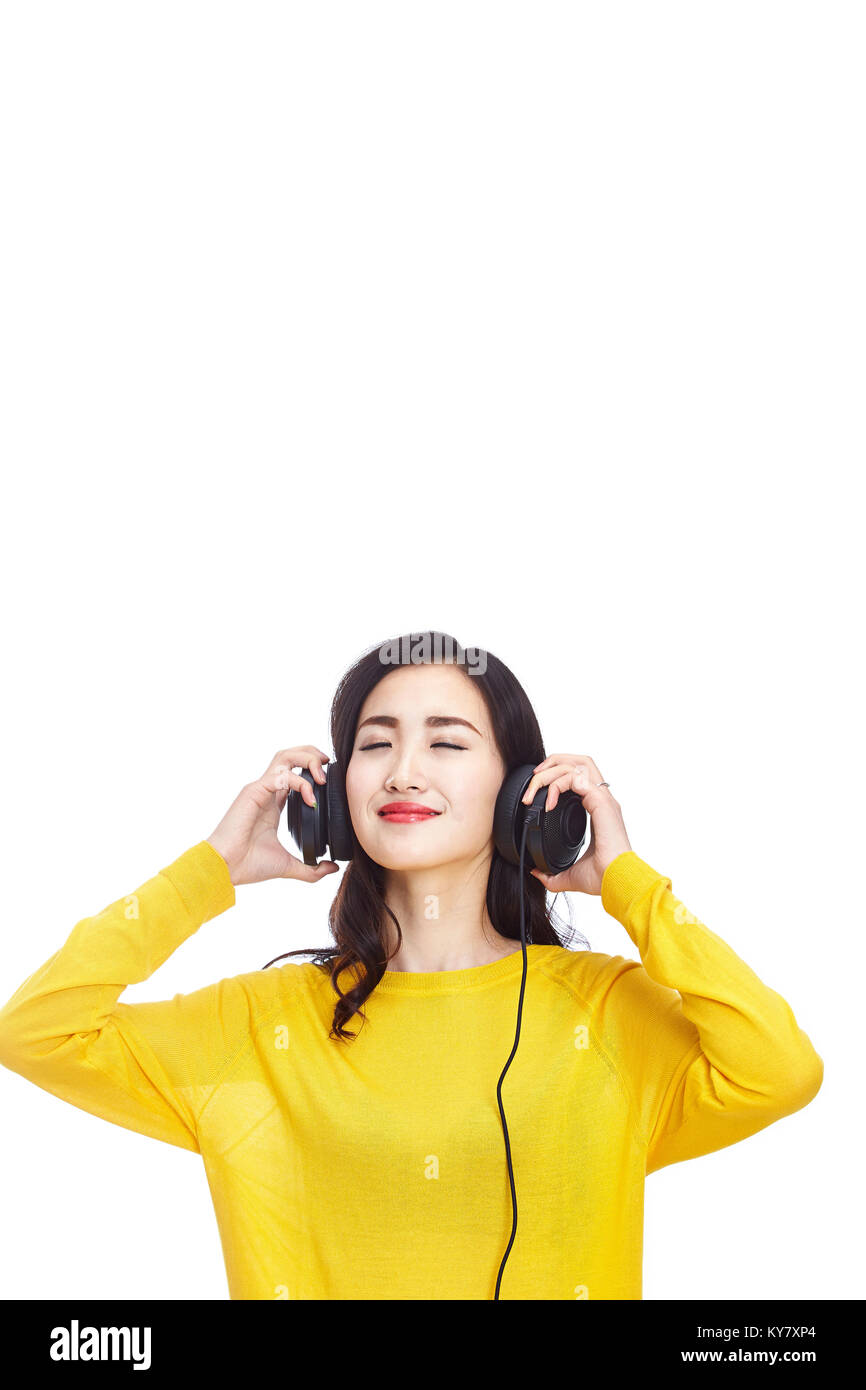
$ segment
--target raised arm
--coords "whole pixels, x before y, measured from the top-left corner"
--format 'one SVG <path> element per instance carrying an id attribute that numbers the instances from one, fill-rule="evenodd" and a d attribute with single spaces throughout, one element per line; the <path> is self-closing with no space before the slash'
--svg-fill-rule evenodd
<path id="1" fill-rule="evenodd" d="M 605 870 L 601 892 L 604 909 L 622 923 L 640 953 L 641 964 L 615 956 L 601 985 L 599 1017 L 603 1029 L 621 1040 L 621 1067 L 634 1088 L 635 1105 L 647 1142 L 647 1172 L 730 1145 L 805 1106 L 817 1093 L 823 1081 L 823 1061 L 796 1020 L 789 1003 L 770 987 L 720 938 L 695 917 L 673 893 L 671 881 L 629 850 L 616 857 Z"/>
<path id="2" fill-rule="evenodd" d="M 540 786 L 549 786 L 547 805 L 551 810 L 562 792 L 576 791 L 591 819 L 590 849 L 567 870 L 553 875 L 531 870 L 550 891 L 571 890 L 601 895 L 604 909 L 622 923 L 640 953 L 641 963 L 619 956 L 607 958 L 593 981 L 593 1026 L 630 1094 L 647 1151 L 646 1172 L 732 1144 L 807 1105 L 822 1085 L 824 1063 L 797 1022 L 789 1005 L 674 896 L 671 881 L 632 851 L 620 806 L 593 758 L 568 753 L 551 755 L 536 768 L 523 799 L 532 800 Z"/>
<path id="3" fill-rule="evenodd" d="M 62 1099 L 109 1121 L 199 1153 L 198 1121 L 221 1076 L 253 1032 L 262 1012 L 272 1005 L 277 973 L 255 972 L 221 980 L 196 992 L 153 1003 L 125 1004 L 119 999 L 126 985 L 147 980 L 176 948 L 204 923 L 235 904 L 235 885 L 279 877 L 315 882 L 337 870 L 334 864 L 307 865 L 284 849 L 275 833 L 280 811 L 293 786 L 312 802 L 313 788 L 290 768 L 314 766 L 317 779 L 324 782 L 320 751 L 307 744 L 278 752 L 263 775 L 243 788 L 214 832 L 128 895 L 77 923 L 64 945 L 20 986 L 0 1011 L 0 1063 Z"/>
<path id="4" fill-rule="evenodd" d="M 235 904 L 235 892 L 225 860 L 204 840 L 132 892 L 76 924 L 63 946 L 20 986 L 0 1011 L 0 1063 L 61 1099 L 118 1124 L 197 1152 L 196 1119 L 209 1078 L 214 1081 L 232 1034 L 240 1027 L 243 1002 L 235 980 L 226 980 L 185 996 L 152 1004 L 125 1005 L 118 1000 L 127 985 L 148 979 L 176 948 L 204 923 Z"/>

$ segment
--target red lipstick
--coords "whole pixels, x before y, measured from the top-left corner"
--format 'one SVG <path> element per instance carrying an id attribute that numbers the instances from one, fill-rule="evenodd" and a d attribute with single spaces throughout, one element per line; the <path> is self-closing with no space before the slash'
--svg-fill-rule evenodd
<path id="1" fill-rule="evenodd" d="M 409 802 L 391 802 L 382 807 L 379 812 L 380 817 L 390 822 L 399 823 L 411 823 L 431 819 L 440 813 L 419 803 Z"/>

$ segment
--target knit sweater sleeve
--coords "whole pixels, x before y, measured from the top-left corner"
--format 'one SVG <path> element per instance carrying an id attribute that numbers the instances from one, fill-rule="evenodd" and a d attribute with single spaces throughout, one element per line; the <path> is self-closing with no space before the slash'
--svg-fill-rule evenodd
<path id="1" fill-rule="evenodd" d="M 176 948 L 206 922 L 235 904 L 235 892 L 224 859 L 203 840 L 132 892 L 76 924 L 63 946 L 26 980 L 0 1010 L 0 1063 L 52 1094 L 80 1108 L 132 1130 L 199 1153 L 198 1119 L 222 1071 L 249 1032 L 249 1000 L 242 975 L 158 1003 L 123 1004 L 118 998 L 127 985 L 148 979 Z"/>
<path id="2" fill-rule="evenodd" d="M 641 956 L 641 963 L 621 957 L 608 958 L 607 978 L 601 982 L 598 1020 L 609 1050 L 631 1097 L 646 1151 L 646 1173 L 728 1146 L 805 1106 L 817 1093 L 823 1081 L 823 1062 L 784 999 L 762 981 L 726 943 L 704 925 L 673 895 L 672 882 L 629 850 L 610 863 L 603 876 L 601 895 L 603 908 L 623 925 Z"/>

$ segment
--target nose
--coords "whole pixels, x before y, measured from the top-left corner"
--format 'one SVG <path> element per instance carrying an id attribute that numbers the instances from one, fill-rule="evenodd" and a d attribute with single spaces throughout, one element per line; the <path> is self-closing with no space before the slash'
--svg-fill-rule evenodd
<path id="1" fill-rule="evenodd" d="M 386 780 L 386 790 L 404 792 L 410 791 L 419 792 L 426 789 L 426 780 L 421 773 L 409 754 L 405 753 L 397 759 Z"/>
<path id="2" fill-rule="evenodd" d="M 400 776 L 394 775 L 389 778 L 386 783 L 386 787 L 388 791 L 411 791 L 418 792 L 423 790 L 423 782 L 419 779 L 414 779 L 410 776 Z"/>

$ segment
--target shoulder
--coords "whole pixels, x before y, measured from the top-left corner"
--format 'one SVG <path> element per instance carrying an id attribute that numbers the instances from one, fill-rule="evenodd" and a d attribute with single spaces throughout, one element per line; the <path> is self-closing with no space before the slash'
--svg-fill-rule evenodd
<path id="1" fill-rule="evenodd" d="M 316 993 L 330 986 L 330 963 L 319 964 L 312 960 L 305 961 L 297 959 L 271 968 L 267 973 L 272 974 L 276 982 L 275 988 L 281 997 Z"/>
<path id="2" fill-rule="evenodd" d="M 251 1024 L 276 1011 L 288 1001 L 316 993 L 329 985 L 329 972 L 311 962 L 304 961 L 272 966 L 227 977 L 200 992 L 216 993 L 221 1008 L 246 1013 Z"/>
<path id="3" fill-rule="evenodd" d="M 660 1028 L 682 1035 L 690 1045 L 694 1042 L 692 1026 L 683 1020 L 682 997 L 678 991 L 655 980 L 640 961 L 625 956 L 550 947 L 549 952 L 539 963 L 541 970 L 565 989 L 586 1012 L 601 1037 L 632 1037 L 642 1047 L 651 1045 Z"/>
<path id="4" fill-rule="evenodd" d="M 592 1007 L 596 1007 L 612 992 L 630 991 L 634 986 L 641 987 L 640 977 L 649 978 L 641 962 L 627 957 L 553 945 L 539 948 L 538 969 L 544 976 Z"/>

